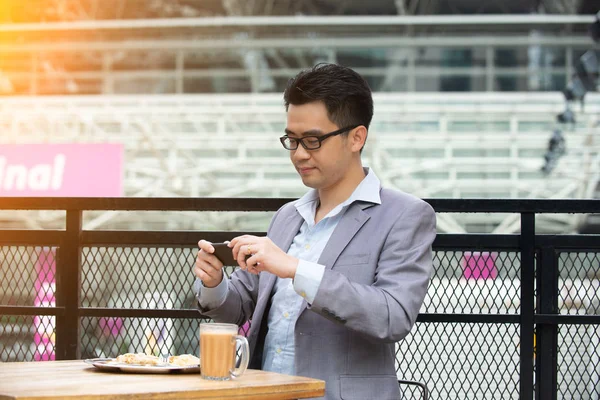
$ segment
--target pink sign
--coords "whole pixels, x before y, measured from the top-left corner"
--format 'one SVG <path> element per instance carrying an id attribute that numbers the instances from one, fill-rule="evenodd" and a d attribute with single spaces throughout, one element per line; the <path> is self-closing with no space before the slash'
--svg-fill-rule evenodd
<path id="1" fill-rule="evenodd" d="M 495 253 L 485 252 L 465 252 L 463 255 L 462 264 L 464 272 L 464 277 L 468 279 L 494 279 L 498 276 L 498 271 L 495 263 L 496 257 Z"/>
<path id="2" fill-rule="evenodd" d="M 34 303 L 35 307 L 55 307 L 55 254 L 54 249 L 48 248 L 42 248 L 37 261 L 36 266 L 37 277 L 35 283 L 36 297 Z M 48 361 L 55 360 L 55 316 L 35 316 L 33 321 L 34 327 L 34 341 L 36 348 L 34 354 L 34 361 Z"/>
<path id="3" fill-rule="evenodd" d="M 123 179 L 123 146 L 119 144 L 24 144 L 20 145 L 0 145 L 0 196 L 15 197 L 118 197 L 123 195 L 122 183 Z"/>

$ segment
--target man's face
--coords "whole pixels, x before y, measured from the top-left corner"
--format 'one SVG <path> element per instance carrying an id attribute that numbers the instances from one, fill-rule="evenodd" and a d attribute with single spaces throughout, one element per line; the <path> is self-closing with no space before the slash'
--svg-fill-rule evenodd
<path id="1" fill-rule="evenodd" d="M 297 150 L 290 150 L 290 157 L 293 164 L 300 175 L 303 182 L 306 186 L 316 189 L 327 189 L 334 186 L 343 179 L 350 166 L 354 152 L 345 134 L 328 137 L 321 143 L 321 147 L 315 150 L 307 150 L 299 143 Z M 286 132 L 289 137 L 299 139 L 306 136 L 320 136 L 341 128 L 328 119 L 326 106 L 321 102 L 314 102 L 301 105 L 289 105 L 287 116 L 287 123 Z"/>

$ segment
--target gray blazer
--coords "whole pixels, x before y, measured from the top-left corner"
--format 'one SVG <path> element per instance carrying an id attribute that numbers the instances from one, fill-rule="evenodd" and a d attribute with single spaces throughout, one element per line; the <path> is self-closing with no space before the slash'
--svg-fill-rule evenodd
<path id="1" fill-rule="evenodd" d="M 380 189 L 381 205 L 356 201 L 348 209 L 334 231 L 319 260 L 326 269 L 312 306 L 304 301 L 295 326 L 295 370 L 297 375 L 326 380 L 326 399 L 400 399 L 395 368 L 395 344 L 409 333 L 416 319 L 425 296 L 432 271 L 432 255 L 431 246 L 436 234 L 435 212 L 427 203 L 411 195 L 387 189 Z M 252 323 L 248 336 L 251 352 L 251 367 L 260 369 L 270 301 L 276 277 L 264 271 L 257 276 L 237 269 L 232 275 L 226 300 L 216 309 L 200 310 L 202 314 L 219 322 L 227 322 L 241 325 L 251 319 Z M 274 215 L 267 236 L 284 251 L 288 250 L 303 221 L 292 203 L 287 203 Z"/>

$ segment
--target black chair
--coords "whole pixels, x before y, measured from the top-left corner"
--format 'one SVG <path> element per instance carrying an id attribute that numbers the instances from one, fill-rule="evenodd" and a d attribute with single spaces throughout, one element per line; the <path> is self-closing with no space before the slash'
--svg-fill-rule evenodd
<path id="1" fill-rule="evenodd" d="M 428 400 L 429 398 L 429 392 L 427 386 L 423 383 L 415 381 L 403 380 L 398 380 L 398 382 L 399 386 L 404 385 L 409 385 L 416 386 L 420 388 L 423 394 L 422 400 Z"/>

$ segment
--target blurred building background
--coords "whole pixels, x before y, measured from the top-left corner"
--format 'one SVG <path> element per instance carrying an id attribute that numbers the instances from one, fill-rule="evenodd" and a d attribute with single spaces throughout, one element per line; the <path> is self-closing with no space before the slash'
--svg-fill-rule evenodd
<path id="1" fill-rule="evenodd" d="M 368 79 L 374 91 L 396 92 L 481 91 L 556 91 L 564 89 L 577 59 L 592 46 L 586 29 L 597 8 L 595 0 L 571 0 L 375 0 L 367 2 L 356 0 L 308 0 L 304 1 L 272 0 L 32 0 L 28 1 L 4 0 L 0 23 L 20 23 L 2 26 L 1 69 L 4 93 L 40 95 L 91 94 L 157 94 L 282 92 L 288 79 L 299 70 L 323 61 L 340 63 L 355 68 Z"/>
<path id="2" fill-rule="evenodd" d="M 599 7 L 595 0 L 374 0 L 370 1 L 314 0 L 298 1 L 276 0 L 5 0 L 0 7 L 0 138 L 3 144 L 119 143 L 123 146 L 122 196 L 269 196 L 299 197 L 305 190 L 277 140 L 286 124 L 281 94 L 289 77 L 319 62 L 337 62 L 353 68 L 366 77 L 376 96 L 375 116 L 364 157 L 385 184 L 427 198 L 597 198 L 600 172 L 599 140 L 596 118 L 600 101 L 594 93 L 585 95 L 585 108 L 575 101 L 569 106 L 561 92 L 571 83 L 583 55 L 596 46 L 588 30 Z M 259 215 L 204 216 L 120 215 L 105 213 L 87 216 L 85 228 L 156 229 L 195 229 L 208 226 L 229 229 L 263 229 L 269 216 Z M 438 229 L 443 232 L 514 232 L 520 228 L 517 216 L 440 215 Z M 592 216 L 543 216 L 537 228 L 548 233 L 597 229 Z M 57 227 L 63 217 L 55 213 L 23 213 L 0 216 L 5 226 Z M 568 109 L 572 117 L 561 123 L 556 118 Z"/>
<path id="3" fill-rule="evenodd" d="M 306 191 L 278 140 L 287 123 L 281 95 L 290 76 L 321 61 L 347 65 L 365 76 L 374 92 L 375 114 L 363 158 L 386 185 L 426 198 L 567 199 L 600 197 L 600 145 L 597 41 L 599 0 L 4 0 L 0 2 L 0 196 L 255 197 L 299 197 Z M 427 380 L 439 398 L 518 398 L 520 324 L 418 323 L 412 335 L 397 346 L 399 376 Z M 183 246 L 93 245 L 81 246 L 81 307 L 152 309 L 182 309 L 194 307 L 191 269 L 197 249 Z M 478 248 L 435 251 L 434 274 L 422 312 L 472 314 L 520 314 L 521 269 L 520 252 Z M 198 319 L 81 317 L 79 350 L 81 357 L 112 356 L 127 351 L 196 352 Z M 109 212 L 84 212 L 84 230 L 186 230 L 265 231 L 272 213 L 146 212 Z M 0 305 L 54 306 L 56 246 L 0 245 Z M 576 324 L 559 327 L 559 399 L 590 399 L 599 392 L 598 353 L 600 338 L 595 325 Z M 563 314 L 595 314 L 598 309 L 598 253 L 573 251 L 560 254 L 558 309 Z M 54 358 L 55 317 L 45 316 L 0 316 L 0 361 L 37 360 Z M 439 233 L 514 233 L 520 230 L 520 215 L 438 213 Z M 0 229 L 65 229 L 65 212 L 0 210 Z M 542 233 L 600 232 L 599 215 L 538 215 L 535 228 Z M 471 270 L 479 268 L 487 274 L 473 278 Z"/>

